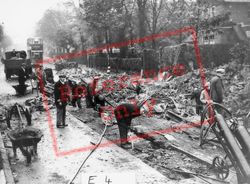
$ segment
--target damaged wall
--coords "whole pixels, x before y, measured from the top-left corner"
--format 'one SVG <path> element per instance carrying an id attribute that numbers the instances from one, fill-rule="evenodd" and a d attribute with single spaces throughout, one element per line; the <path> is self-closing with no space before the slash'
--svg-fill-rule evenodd
<path id="1" fill-rule="evenodd" d="M 166 65 L 171 65 L 180 63 L 189 66 L 189 64 L 190 60 L 193 64 L 195 68 L 198 68 L 197 63 L 197 61 L 193 45 L 189 45 L 183 44 L 181 45 L 174 46 L 168 47 L 166 47 L 162 49 L 161 58 L 161 63 L 165 64 Z M 221 44 L 218 44 L 214 45 L 200 45 L 199 47 L 203 66 L 207 68 L 210 68 L 228 63 L 230 60 L 229 50 L 233 47 L 233 45 L 225 44 L 227 45 Z"/>

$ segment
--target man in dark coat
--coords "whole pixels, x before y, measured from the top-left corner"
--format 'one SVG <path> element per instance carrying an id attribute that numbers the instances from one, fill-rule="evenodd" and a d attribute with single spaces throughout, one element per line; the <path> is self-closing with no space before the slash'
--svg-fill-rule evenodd
<path id="1" fill-rule="evenodd" d="M 196 113 L 197 115 L 201 115 L 203 109 L 202 107 L 203 105 L 201 101 L 200 102 L 200 98 L 201 90 L 197 88 L 194 88 L 194 89 L 191 95 L 191 100 L 194 99 L 196 104 L 195 103 Z"/>
<path id="2" fill-rule="evenodd" d="M 71 103 L 73 107 L 76 107 L 76 104 L 80 110 L 82 108 L 81 101 L 81 97 L 83 96 L 83 92 L 82 87 L 78 85 L 76 81 L 72 80 L 71 79 L 70 84 L 72 94 L 72 98 Z"/>
<path id="3" fill-rule="evenodd" d="M 103 112 L 103 108 L 105 108 L 105 104 L 106 100 L 104 96 L 100 94 L 96 94 L 94 97 L 94 108 L 97 112 L 98 110 L 99 116 L 100 118 L 101 116 L 101 115 Z"/>
<path id="4" fill-rule="evenodd" d="M 121 147 L 125 149 L 129 149 L 133 147 L 132 146 L 130 142 L 128 140 L 128 132 L 130 128 L 132 119 L 137 117 L 141 116 L 142 112 L 141 113 L 141 108 L 143 104 L 140 105 L 136 104 L 123 103 L 115 108 L 114 112 L 118 125 L 120 135 Z"/>
<path id="5" fill-rule="evenodd" d="M 219 69 L 217 70 L 216 71 L 216 75 L 211 79 L 210 86 L 210 92 L 211 100 L 214 102 L 219 103 L 223 103 L 224 90 L 224 86 L 222 80 L 223 75 L 224 77 L 225 71 L 224 69 Z"/>
<path id="6" fill-rule="evenodd" d="M 26 91 L 26 87 L 25 82 L 28 78 L 29 77 L 26 70 L 26 64 L 24 63 L 22 63 L 21 67 L 18 72 L 18 79 L 19 85 L 17 86 L 17 90 L 20 95 L 24 95 Z"/>
<path id="7" fill-rule="evenodd" d="M 210 96 L 212 101 L 221 104 L 223 104 L 223 100 L 225 93 L 224 84 L 223 86 L 222 78 L 225 74 L 225 70 L 223 69 L 219 69 L 217 70 L 216 71 L 216 75 L 211 79 L 210 86 Z M 218 113 L 224 115 L 223 109 L 219 107 L 216 108 L 216 109 Z"/>
<path id="8" fill-rule="evenodd" d="M 59 77 L 59 81 L 55 83 L 54 87 L 54 91 L 55 103 L 57 111 L 57 128 L 59 128 L 67 126 L 66 122 L 65 124 L 66 114 L 66 110 L 67 102 L 69 101 L 70 93 L 70 88 L 67 82 L 66 76 L 64 75 L 60 75 Z"/>
<path id="9" fill-rule="evenodd" d="M 20 86 L 24 86 L 25 84 L 25 82 L 27 79 L 28 78 L 26 70 L 26 64 L 24 63 L 22 63 L 21 67 L 18 72 L 18 81 Z"/>
<path id="10" fill-rule="evenodd" d="M 37 82 L 37 86 L 39 89 L 41 93 L 43 93 L 45 85 L 47 84 L 46 78 L 46 74 L 43 69 L 43 66 L 42 65 L 38 65 L 40 66 L 36 67 L 36 72 Z"/>

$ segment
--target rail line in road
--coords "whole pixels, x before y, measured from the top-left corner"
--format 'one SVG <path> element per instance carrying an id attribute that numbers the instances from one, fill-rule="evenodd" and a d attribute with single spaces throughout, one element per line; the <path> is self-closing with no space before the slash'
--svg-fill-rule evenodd
<path id="1" fill-rule="evenodd" d="M 138 136 L 138 140 L 133 143 L 133 149 L 127 151 L 132 155 L 140 159 L 151 167 L 155 168 L 164 175 L 169 178 L 176 179 L 183 179 L 186 177 L 184 173 L 187 172 L 196 172 L 199 174 L 208 176 L 206 178 L 202 178 L 209 182 L 209 179 L 213 183 L 228 183 L 216 178 L 214 173 L 212 169 L 212 157 L 211 157 L 196 150 L 191 151 L 184 148 L 176 145 L 167 139 L 159 133 L 159 135 L 153 138 L 148 138 L 147 133 L 145 132 L 138 131 L 132 127 L 133 136 Z M 99 118 L 93 122 L 89 123 L 75 112 L 70 112 L 72 116 L 73 116 L 79 120 L 83 123 L 88 125 L 92 129 L 101 135 L 101 130 L 103 130 L 104 125 L 96 122 L 102 120 Z M 110 128 L 107 133 L 106 139 L 117 142 L 118 130 L 118 128 Z M 184 170 L 179 170 L 183 172 L 175 172 L 176 166 L 180 168 L 184 168 Z M 191 140 L 193 142 L 189 141 L 190 144 L 199 144 L 198 141 Z M 183 140 L 179 138 L 175 138 L 177 142 L 182 142 Z M 168 163 L 164 162 L 167 160 L 173 160 Z M 172 171 L 174 173 L 174 177 L 170 175 Z M 159 163 L 161 159 L 163 163 Z M 189 176 L 194 177 L 193 174 Z M 188 165 L 188 167 L 185 166 Z"/>

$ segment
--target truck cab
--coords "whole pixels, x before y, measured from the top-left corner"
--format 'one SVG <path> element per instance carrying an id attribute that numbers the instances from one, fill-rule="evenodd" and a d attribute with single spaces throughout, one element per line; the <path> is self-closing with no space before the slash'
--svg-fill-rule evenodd
<path id="1" fill-rule="evenodd" d="M 32 70 L 31 63 L 29 59 L 26 59 L 27 55 L 25 51 L 16 51 L 15 50 L 11 51 L 5 52 L 5 56 L 2 60 L 2 61 L 4 65 L 4 70 L 6 77 L 6 79 L 10 79 L 12 75 L 18 75 L 19 70 L 21 67 L 22 63 L 24 63 L 26 64 L 26 68 L 27 74 L 31 74 Z"/>

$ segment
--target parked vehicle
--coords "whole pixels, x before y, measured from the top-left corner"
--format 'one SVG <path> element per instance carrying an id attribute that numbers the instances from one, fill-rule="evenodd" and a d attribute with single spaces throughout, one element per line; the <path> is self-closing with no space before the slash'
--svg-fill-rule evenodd
<path id="1" fill-rule="evenodd" d="M 43 59 L 43 42 L 42 38 L 36 37 L 32 38 L 28 38 L 27 41 L 27 49 L 28 57 L 31 61 L 33 64 L 37 62 L 38 61 L 42 61 Z"/>
<path id="2" fill-rule="evenodd" d="M 27 74 L 31 74 L 32 70 L 31 62 L 30 59 L 26 59 L 27 55 L 25 51 L 16 51 L 15 50 L 11 51 L 5 52 L 5 58 L 2 58 L 2 61 L 4 65 L 4 70 L 6 77 L 6 79 L 10 79 L 12 75 L 18 75 L 19 70 L 21 67 L 22 63 L 24 63 L 26 64 L 26 68 Z"/>

